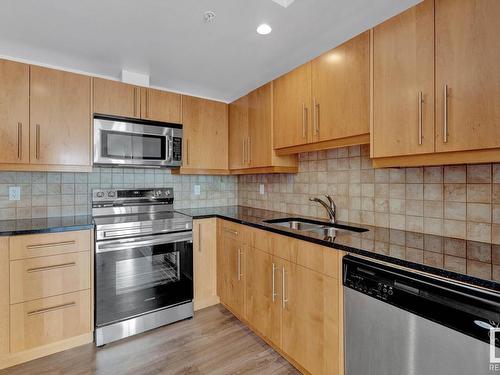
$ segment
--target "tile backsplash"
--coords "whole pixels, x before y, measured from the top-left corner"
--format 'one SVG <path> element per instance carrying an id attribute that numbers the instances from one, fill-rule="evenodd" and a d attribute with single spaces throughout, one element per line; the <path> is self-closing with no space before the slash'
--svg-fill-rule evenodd
<path id="1" fill-rule="evenodd" d="M 0 220 L 20 219 L 81 215 L 90 214 L 91 206 L 91 192 L 93 188 L 127 188 L 158 187 L 174 187 L 175 208 L 191 208 L 237 204 L 237 176 L 186 176 L 172 175 L 169 170 L 124 168 L 94 168 L 92 173 L 28 172 L 0 172 Z M 8 194 L 10 186 L 19 186 L 21 190 L 21 196 L 19 201 L 10 201 Z M 194 185 L 200 185 L 201 190 L 199 195 L 194 195 Z"/>
<path id="2" fill-rule="evenodd" d="M 258 175 L 240 176 L 238 183 L 238 200 L 241 205 L 304 215 L 327 217 L 324 208 L 308 200 L 311 196 L 332 195 L 337 205 L 337 218 L 343 221 L 411 231 L 500 244 L 500 164 L 494 164 L 374 169 L 369 156 L 369 145 L 348 147 L 319 152 L 299 154 L 299 173 L 295 175 Z M 260 184 L 264 184 L 264 194 L 260 194 Z"/>

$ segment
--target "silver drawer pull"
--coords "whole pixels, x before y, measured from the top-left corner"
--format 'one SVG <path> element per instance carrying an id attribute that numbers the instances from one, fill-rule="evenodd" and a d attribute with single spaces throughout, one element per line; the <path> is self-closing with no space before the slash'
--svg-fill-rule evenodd
<path id="1" fill-rule="evenodd" d="M 63 304 L 51 307 L 32 311 L 27 313 L 27 316 L 30 316 L 42 314 L 49 312 L 55 311 L 61 309 L 63 309 L 71 307 L 76 306 L 76 302 L 71 302 L 69 303 Z"/>
<path id="2" fill-rule="evenodd" d="M 51 247 L 63 246 L 76 244 L 76 241 L 74 240 L 70 240 L 72 241 L 65 241 L 50 243 L 43 244 L 29 245 L 28 244 L 27 249 L 37 249 Z"/>
<path id="3" fill-rule="evenodd" d="M 42 267 L 31 268 L 27 270 L 28 273 L 32 273 L 45 271 L 50 270 L 65 268 L 76 266 L 76 262 L 71 262 L 67 263 Z"/>
<path id="4" fill-rule="evenodd" d="M 238 232 L 237 231 L 226 228 L 223 228 L 223 231 L 234 235 L 238 236 Z"/>

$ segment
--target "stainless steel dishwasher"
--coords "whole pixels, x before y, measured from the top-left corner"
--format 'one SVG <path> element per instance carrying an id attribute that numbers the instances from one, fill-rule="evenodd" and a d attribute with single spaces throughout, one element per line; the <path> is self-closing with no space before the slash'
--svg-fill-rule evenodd
<path id="1" fill-rule="evenodd" d="M 345 375 L 476 375 L 500 373 L 490 370 L 490 328 L 497 327 L 500 320 L 500 299 L 499 294 L 433 277 L 347 255 L 343 261 L 345 340 Z M 495 347 L 500 347 L 498 339 Z M 493 336 L 500 338 L 500 333 Z"/>

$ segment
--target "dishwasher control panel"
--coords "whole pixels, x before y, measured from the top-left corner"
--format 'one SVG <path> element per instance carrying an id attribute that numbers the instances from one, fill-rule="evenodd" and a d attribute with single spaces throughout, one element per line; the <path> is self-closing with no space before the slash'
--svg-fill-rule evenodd
<path id="1" fill-rule="evenodd" d="M 386 301 L 394 295 L 395 289 L 394 283 L 386 279 L 382 278 L 370 269 L 356 265 L 345 270 L 344 279 L 344 285 L 350 288 L 377 298 Z"/>

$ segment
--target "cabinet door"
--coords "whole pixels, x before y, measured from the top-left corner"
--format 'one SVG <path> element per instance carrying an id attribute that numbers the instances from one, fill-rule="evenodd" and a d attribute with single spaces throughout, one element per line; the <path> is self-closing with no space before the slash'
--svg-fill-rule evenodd
<path id="1" fill-rule="evenodd" d="M 339 363 L 341 354 L 339 342 L 340 326 L 339 305 L 339 291 L 338 280 L 300 266 L 282 260 L 283 310 L 282 315 L 282 347 L 284 351 L 311 374 L 337 374 L 340 367 Z"/>
<path id="2" fill-rule="evenodd" d="M 188 96 L 183 96 L 183 117 L 184 143 L 183 166 L 190 169 L 199 169 L 228 170 L 228 115 L 227 104 L 219 102 Z"/>
<path id="3" fill-rule="evenodd" d="M 4 60 L 0 60 L 0 133 L 1 141 L 0 146 L 0 163 L 29 163 L 29 66 L 25 64 Z"/>
<path id="4" fill-rule="evenodd" d="M 253 91 L 249 95 L 249 138 L 248 142 L 249 158 L 248 156 L 250 167 L 266 167 L 272 165 L 272 83 L 269 83 Z"/>
<path id="5" fill-rule="evenodd" d="M 91 78 L 84 76 L 66 72 L 39 67 L 31 66 L 31 77 L 30 130 L 31 134 L 30 149 L 30 163 L 35 164 L 74 165 L 90 165 L 90 148 L 91 110 L 90 106 L 91 90 Z"/>
<path id="6" fill-rule="evenodd" d="M 153 89 L 141 88 L 141 118 L 156 121 L 180 124 L 182 123 L 182 98 L 180 94 L 157 90 Z"/>
<path id="7" fill-rule="evenodd" d="M 310 136 L 311 131 L 310 126 L 311 113 L 310 109 L 311 97 L 311 63 L 306 63 L 274 81 L 274 98 L 273 96 L 274 110 L 273 114 L 274 120 L 274 149 L 306 144 Z"/>
<path id="8" fill-rule="evenodd" d="M 201 220 L 197 220 L 193 222 L 193 233 L 194 247 L 193 252 L 194 274 L 194 309 L 197 310 L 219 303 L 219 299 L 217 295 L 217 238 L 216 240 L 217 230 L 216 219 L 205 219 Z"/>
<path id="9" fill-rule="evenodd" d="M 267 338 L 275 344 L 279 346 L 281 342 L 281 326 L 280 273 L 277 262 L 273 261 L 273 256 L 260 250 L 253 248 L 249 248 L 245 257 L 246 285 L 245 303 L 246 307 L 246 318 L 259 333 Z"/>
<path id="10" fill-rule="evenodd" d="M 229 236 L 222 234 L 219 248 L 218 261 L 218 289 L 221 300 L 227 306 L 236 314 L 240 317 L 245 317 L 244 295 L 245 291 L 244 268 L 244 245 L 239 241 Z"/>
<path id="11" fill-rule="evenodd" d="M 382 157 L 430 153 L 434 151 L 434 0 L 425 1 L 396 16 L 374 28 L 373 35 L 374 58 L 373 63 L 374 76 L 373 117 L 373 137 L 372 148 L 374 157 Z"/>
<path id="12" fill-rule="evenodd" d="M 140 117 L 140 95 L 138 87 L 125 83 L 97 78 L 93 78 L 93 109 L 94 113 L 126 117 Z"/>
<path id="13" fill-rule="evenodd" d="M 230 169 L 240 169 L 248 167 L 248 100 L 248 96 L 244 96 L 229 105 L 229 165 Z"/>
<path id="14" fill-rule="evenodd" d="M 500 25 L 498 18 L 500 11 L 500 0 L 438 0 L 436 4 L 436 146 L 437 152 L 495 148 L 500 147 L 500 44 L 497 39 L 500 34 Z"/>
<path id="15" fill-rule="evenodd" d="M 365 32 L 340 46 L 320 56 L 312 61 L 312 88 L 313 92 L 312 137 L 314 141 L 324 141 L 360 135 L 369 133 L 369 84 L 370 80 L 369 51 L 369 32 Z"/>

